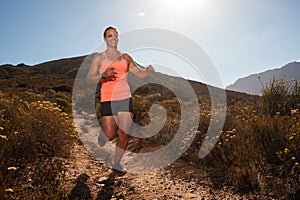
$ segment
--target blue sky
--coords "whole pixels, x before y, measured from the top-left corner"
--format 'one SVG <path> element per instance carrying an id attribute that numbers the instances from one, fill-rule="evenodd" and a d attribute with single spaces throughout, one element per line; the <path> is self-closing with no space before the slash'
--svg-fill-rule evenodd
<path id="1" fill-rule="evenodd" d="M 148 27 L 168 29 L 185 35 L 199 44 L 206 52 L 215 65 L 220 75 L 224 86 L 231 84 L 239 78 L 266 70 L 280 67 L 286 64 L 300 59 L 300 1 L 294 0 L 174 0 L 115 0 L 103 1 L 89 0 L 85 1 L 75 0 L 56 0 L 50 1 L 26 0 L 1 0 L 0 13 L 0 25 L 1 29 L 0 44 L 0 64 L 16 64 L 23 63 L 32 65 L 52 60 L 77 56 L 86 55 L 94 51 L 97 46 L 102 43 L 102 33 L 105 27 L 112 25 L 117 27 L 120 33 Z"/>

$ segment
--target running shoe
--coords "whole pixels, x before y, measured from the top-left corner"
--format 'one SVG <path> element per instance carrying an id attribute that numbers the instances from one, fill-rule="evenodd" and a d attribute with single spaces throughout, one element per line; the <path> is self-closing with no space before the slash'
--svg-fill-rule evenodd
<path id="1" fill-rule="evenodd" d="M 112 167 L 114 172 L 123 174 L 126 173 L 127 173 L 127 169 L 125 168 L 118 162 L 119 163 L 115 163 Z"/>

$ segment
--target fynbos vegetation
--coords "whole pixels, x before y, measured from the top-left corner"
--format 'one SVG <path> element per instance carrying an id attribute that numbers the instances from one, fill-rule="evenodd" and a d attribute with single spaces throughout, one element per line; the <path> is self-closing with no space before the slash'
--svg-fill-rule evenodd
<path id="1" fill-rule="evenodd" d="M 62 160 L 67 157 L 72 146 L 76 136 L 70 114 L 63 112 L 61 108 L 55 103 L 41 99 L 41 96 L 30 93 L 20 95 L 23 99 L 17 96 L 9 97 L 0 92 L 0 159 L 0 196 L 6 199 L 62 199 L 66 197 L 66 194 L 60 190 L 60 179 L 63 179 L 64 168 Z M 30 101 L 26 100 L 30 97 Z"/>
<path id="2" fill-rule="evenodd" d="M 227 107 L 226 121 L 219 138 L 210 138 L 218 141 L 215 147 L 205 158 L 200 160 L 198 155 L 203 139 L 207 138 L 206 134 L 211 118 L 211 104 L 208 95 L 198 94 L 198 99 L 200 114 L 200 120 L 196 136 L 188 150 L 183 154 L 182 159 L 195 163 L 202 167 L 207 167 L 223 172 L 223 181 L 216 184 L 223 185 L 233 185 L 237 187 L 237 192 L 255 192 L 264 195 L 268 198 L 275 198 L 292 199 L 300 188 L 300 114 L 299 109 L 300 99 L 298 81 L 287 83 L 282 79 L 273 79 L 264 89 L 264 94 L 260 97 L 249 96 L 247 100 L 235 98 L 232 92 Z M 78 141 L 71 115 L 71 91 L 73 78 L 47 74 L 47 79 L 37 74 L 21 75 L 0 79 L 0 146 L 0 196 L 9 199 L 68 199 L 68 193 L 62 189 L 62 181 L 64 177 L 64 161 L 68 156 L 74 142 Z M 167 144 L 174 136 L 181 122 L 179 100 L 172 94 L 156 85 L 149 85 L 139 89 L 133 94 L 134 108 L 134 121 L 141 126 L 148 125 L 150 118 L 148 112 L 153 102 L 159 102 L 166 109 L 167 119 L 163 129 L 155 136 L 145 139 L 130 137 L 129 149 L 138 152 L 141 148 L 150 147 L 160 147 Z M 96 103 L 97 111 L 100 105 Z M 100 99 L 96 94 L 96 100 Z M 154 117 L 160 119 L 160 115 Z"/>

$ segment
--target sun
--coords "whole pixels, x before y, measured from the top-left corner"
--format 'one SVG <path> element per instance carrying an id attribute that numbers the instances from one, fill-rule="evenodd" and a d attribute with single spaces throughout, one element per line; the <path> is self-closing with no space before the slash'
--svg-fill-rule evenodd
<path id="1" fill-rule="evenodd" d="M 214 23 L 215 25 L 216 20 L 219 16 L 221 12 L 220 11 L 220 5 L 215 3 L 217 1 L 209 0 L 162 0 L 157 3 L 158 10 L 155 12 L 161 16 L 160 20 L 162 20 L 162 22 L 176 26 L 180 26 L 185 27 L 188 25 L 190 26 L 194 24 L 207 25 Z"/>

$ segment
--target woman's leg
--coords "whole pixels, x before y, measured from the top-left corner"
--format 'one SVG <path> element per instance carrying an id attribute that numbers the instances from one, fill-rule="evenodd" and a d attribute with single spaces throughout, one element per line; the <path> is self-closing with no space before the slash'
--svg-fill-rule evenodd
<path id="1" fill-rule="evenodd" d="M 104 134 L 107 138 L 107 140 L 111 141 L 112 140 L 115 138 L 116 131 L 117 129 L 117 125 L 113 116 L 104 116 L 102 117 L 101 118 L 101 127 Z"/>
<path id="2" fill-rule="evenodd" d="M 127 147 L 128 143 L 128 131 L 130 127 L 132 122 L 132 118 L 133 114 L 130 112 L 119 112 L 118 115 L 118 139 L 117 143 L 115 156 L 114 163 L 119 163 Z"/>

